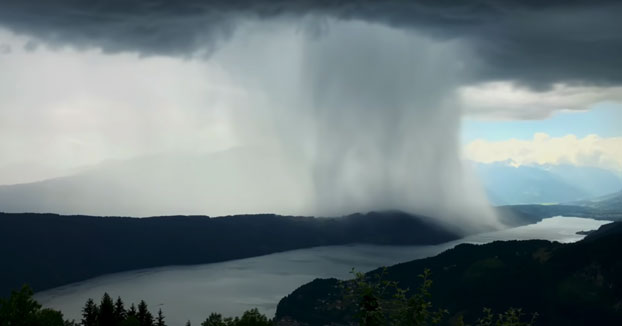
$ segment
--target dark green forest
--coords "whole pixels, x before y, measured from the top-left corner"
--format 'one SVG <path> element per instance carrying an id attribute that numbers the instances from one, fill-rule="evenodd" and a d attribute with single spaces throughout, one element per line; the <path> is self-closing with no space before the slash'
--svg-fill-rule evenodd
<path id="1" fill-rule="evenodd" d="M 317 279 L 299 288 L 281 300 L 273 320 L 253 309 L 245 312 L 240 316 L 231 318 L 207 311 L 201 326 L 328 325 L 462 326 L 603 325 L 622 325 L 622 221 L 602 226 L 577 243 L 565 244 L 540 240 L 520 241 L 499 241 L 483 245 L 463 244 L 434 257 L 404 263 L 366 273 L 355 273 L 353 280 Z M 65 321 L 61 312 L 42 308 L 32 297 L 32 290 L 26 286 L 0 301 L 0 326 L 30 325 L 139 326 L 167 325 L 165 311 L 151 311 L 145 301 L 127 306 L 121 298 L 114 299 L 105 293 L 100 301 L 88 300 L 82 309 L 83 315 L 80 321 Z"/>
<path id="2" fill-rule="evenodd" d="M 213 218 L 202 216 L 175 216 L 143 218 L 75 216 L 67 216 L 51 214 L 0 214 L 0 253 L 3 265 L 12 267 L 0 269 L 0 296 L 7 296 L 11 290 L 29 284 L 35 292 L 109 273 L 162 266 L 211 263 L 263 255 L 283 251 L 320 246 L 358 243 L 404 245 L 435 244 L 457 239 L 459 235 L 434 223 L 430 219 L 399 212 L 356 214 L 340 218 L 322 218 L 269 215 L 243 215 Z"/>
<path id="3" fill-rule="evenodd" d="M 13 268 L 0 269 L 0 296 L 6 296 L 12 290 L 28 283 L 35 292 L 105 274 L 161 266 L 212 263 L 310 247 L 359 243 L 386 245 L 419 245 L 436 244 L 458 239 L 461 235 L 438 224 L 431 218 L 412 215 L 396 211 L 357 214 L 336 218 L 324 218 L 269 215 L 242 215 L 211 218 L 204 216 L 169 216 L 145 218 L 76 216 L 25 213 L 21 214 L 0 213 L 0 252 L 4 264 Z M 510 226 L 530 224 L 552 216 L 563 215 L 615 220 L 621 218 L 619 203 L 622 196 L 618 194 L 590 206 L 546 205 L 524 205 L 497 207 L 498 214 L 504 223 Z"/>
<path id="4" fill-rule="evenodd" d="M 541 240 L 519 241 L 499 241 L 482 245 L 462 244 L 436 256 L 404 263 L 366 273 L 363 278 L 368 282 L 379 278 L 399 285 L 409 296 L 422 286 L 422 279 L 415 276 L 425 269 L 431 269 L 434 286 L 430 291 L 430 301 L 448 311 L 446 325 L 459 325 L 458 320 L 474 321 L 480 316 L 484 307 L 499 311 L 520 307 L 525 313 L 538 313 L 537 325 L 622 325 L 622 222 L 615 222 L 601 227 L 577 243 L 565 244 Z M 341 281 L 334 279 L 317 279 L 300 287 L 279 302 L 275 318 L 279 320 L 288 320 L 298 325 L 350 324 L 356 321 L 357 311 L 353 306 L 342 302 L 346 292 Z"/>
<path id="5" fill-rule="evenodd" d="M 253 309 L 236 318 L 226 318 L 216 313 L 208 314 L 203 325 L 231 326 L 244 325 L 349 325 L 353 324 L 456 325 L 491 325 L 529 325 L 532 321 L 527 318 L 537 313 L 536 325 L 622 325 L 622 221 L 603 226 L 578 243 L 566 244 L 539 240 L 495 242 L 483 245 L 460 245 L 437 256 L 396 265 L 357 276 L 354 280 L 318 279 L 302 286 L 279 302 L 274 321 Z M 458 235 L 431 223 L 428 219 L 397 212 L 353 214 L 343 218 L 321 218 L 268 215 L 246 215 L 216 218 L 201 216 L 178 216 L 146 218 L 67 216 L 51 214 L 0 214 L 0 241 L 4 269 L 0 269 L 0 303 L 0 325 L 166 325 L 166 319 L 163 311 L 150 311 L 145 301 L 127 305 L 119 298 L 114 300 L 105 294 L 100 301 L 85 302 L 83 321 L 65 321 L 61 312 L 43 308 L 32 297 L 33 292 L 107 273 L 162 265 L 207 263 L 313 246 L 355 243 L 388 244 L 432 244 L 457 239 Z M 497 208 L 508 224 L 516 225 L 529 224 L 554 215 L 570 215 L 606 219 L 614 216 L 620 200 L 617 195 L 595 204 L 580 206 L 554 205 L 522 205 Z M 415 316 L 422 313 L 427 316 L 424 323 L 404 324 L 404 314 Z M 431 269 L 424 280 L 416 275 Z M 376 316 L 366 321 L 362 320 L 362 311 L 366 317 Z M 419 306 L 413 315 L 413 301 Z M 385 289 L 378 293 L 379 285 Z"/>

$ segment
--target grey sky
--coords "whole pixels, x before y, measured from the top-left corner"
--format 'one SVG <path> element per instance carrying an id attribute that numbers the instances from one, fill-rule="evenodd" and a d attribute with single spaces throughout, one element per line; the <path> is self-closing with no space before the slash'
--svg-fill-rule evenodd
<path id="1" fill-rule="evenodd" d="M 386 1 L 354 0 L 340 1 L 286 0 L 201 1 L 197 0 L 174 2 L 148 0 L 108 1 L 42 0 L 7 0 L 0 3 L 0 25 L 15 32 L 29 35 L 55 46 L 69 44 L 79 47 L 96 47 L 108 52 L 134 51 L 147 55 L 171 55 L 187 57 L 197 53 L 210 53 L 234 35 L 241 21 L 250 19 L 267 20 L 282 18 L 299 21 L 301 17 L 332 17 L 345 20 L 358 20 L 384 24 L 404 29 L 413 29 L 437 39 L 465 39 L 476 47 L 479 60 L 473 63 L 479 65 L 475 79 L 512 79 L 537 87 L 543 87 L 559 81 L 576 82 L 619 83 L 622 79 L 622 71 L 610 68 L 622 65 L 622 38 L 619 19 L 622 4 L 614 0 L 585 1 L 493 1 L 481 0 L 464 2 L 427 0 L 419 1 L 398 0 Z"/>
<path id="2" fill-rule="evenodd" d="M 622 78 L 619 27 L 616 15 L 621 7 L 613 2 L 577 2 L 569 6 L 560 2 L 480 1 L 467 5 L 448 1 L 322 1 L 240 1 L 187 1 L 173 7 L 170 2 L 142 1 L 81 2 L 82 1 L 3 1 L 0 5 L 0 43 L 11 49 L 0 54 L 0 166 L 0 184 L 20 183 L 78 174 L 80 178 L 54 181 L 63 191 L 51 195 L 49 183 L 31 190 L 2 188 L 6 198 L 23 198 L 10 201 L 14 211 L 28 210 L 28 203 L 49 203 L 35 209 L 71 213 L 147 215 L 170 213 L 217 214 L 266 212 L 332 215 L 378 209 L 397 209 L 443 216 L 445 221 L 477 217 L 483 226 L 496 224 L 477 183 L 461 163 L 458 132 L 463 113 L 532 120 L 561 109 L 584 109 L 602 100 L 619 100 Z M 111 203 L 96 205 L 100 196 L 113 193 Z M 207 164 L 189 164 L 188 154 Z M 213 165 L 210 152 L 221 156 Z M 570 93 L 578 101 L 564 101 Z M 37 194 L 28 201 L 22 194 Z M 139 157 L 156 157 L 152 163 Z"/>

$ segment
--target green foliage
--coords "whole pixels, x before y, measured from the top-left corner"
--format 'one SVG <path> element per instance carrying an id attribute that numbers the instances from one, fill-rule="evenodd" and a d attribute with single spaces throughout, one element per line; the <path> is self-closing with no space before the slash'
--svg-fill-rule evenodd
<path id="1" fill-rule="evenodd" d="M 205 321 L 200 326 L 268 326 L 272 325 L 272 321 L 266 316 L 258 311 L 259 310 L 255 308 L 250 310 L 245 311 L 241 317 L 229 318 L 223 318 L 221 314 L 217 313 L 211 313 Z"/>
<path id="2" fill-rule="evenodd" d="M 494 314 L 491 309 L 487 308 L 483 308 L 483 317 L 477 320 L 475 326 L 532 326 L 537 318 L 537 313 L 534 313 L 528 321 L 523 321 L 523 316 L 525 316 L 521 309 L 513 308 L 508 309 L 506 312 L 499 314 Z"/>
<path id="3" fill-rule="evenodd" d="M 9 299 L 0 299 L 0 326 L 125 326 L 166 326 L 165 317 L 160 308 L 155 319 L 148 309 L 146 301 L 140 301 L 137 308 L 133 303 L 127 312 L 120 297 L 115 301 L 105 292 L 98 306 L 92 298 L 87 300 L 82 310 L 82 321 L 78 324 L 72 321 L 65 321 L 61 312 L 50 309 L 41 309 L 41 305 L 33 298 L 33 291 L 27 285 L 19 291 L 13 291 Z M 268 317 L 260 313 L 256 308 L 244 312 L 241 317 L 229 318 L 223 318 L 221 314 L 212 313 L 200 326 L 271 326 L 272 322 Z M 185 324 L 190 326 L 190 320 Z"/>
<path id="4" fill-rule="evenodd" d="M 227 325 L 223 319 L 222 315 L 218 313 L 211 313 L 206 320 L 202 323 L 201 322 L 201 326 L 225 326 Z"/>
<path id="5" fill-rule="evenodd" d="M 38 321 L 38 325 L 53 326 L 64 326 L 66 325 L 61 312 L 54 310 L 48 308 L 40 310 L 37 317 Z"/>
<path id="6" fill-rule="evenodd" d="M 448 311 L 443 309 L 434 309 L 430 300 L 431 296 L 430 290 L 432 286 L 431 273 L 430 269 L 425 269 L 423 273 L 418 276 L 422 279 L 422 284 L 417 292 L 412 297 L 407 297 L 407 290 L 397 288 L 395 296 L 401 304 L 398 317 L 399 319 L 397 323 L 399 325 L 418 326 L 439 325 L 448 313 Z"/>
<path id="7" fill-rule="evenodd" d="M 431 293 L 432 283 L 430 270 L 426 269 L 419 276 L 421 283 L 418 289 L 412 293 L 407 289 L 400 288 L 397 281 L 386 280 L 386 269 L 379 273 L 369 275 L 352 271 L 355 276 L 353 280 L 340 283 L 344 292 L 344 305 L 355 307 L 360 326 L 435 326 L 447 324 L 448 310 L 435 308 L 431 302 Z M 115 301 L 105 292 L 98 306 L 91 298 L 87 300 L 82 311 L 81 326 L 166 326 L 164 314 L 159 310 L 156 318 L 151 314 L 145 301 L 140 301 L 137 308 L 133 303 L 127 312 L 120 297 Z M 64 321 L 61 312 L 50 309 L 41 309 L 41 305 L 32 298 L 33 293 L 30 288 L 25 287 L 18 291 L 13 291 L 9 299 L 0 299 L 0 326 L 78 326 L 74 321 Z M 500 314 L 493 313 L 492 309 L 485 308 L 483 315 L 471 326 L 533 326 L 537 314 L 532 315 L 530 320 L 520 309 L 512 308 Z M 241 317 L 225 318 L 219 313 L 211 313 L 200 326 L 271 326 L 274 322 L 255 308 L 243 313 Z M 450 324 L 459 326 L 467 326 L 460 318 Z M 191 325 L 189 320 L 186 325 Z"/>
<path id="8" fill-rule="evenodd" d="M 371 280 L 365 274 L 351 270 L 356 278 L 351 282 L 342 284 L 346 292 L 345 300 L 346 304 L 354 304 L 357 308 L 357 316 L 361 326 L 393 325 L 400 326 L 428 326 L 439 325 L 443 318 L 448 313 L 444 310 L 434 308 L 430 301 L 430 290 L 432 283 L 429 270 L 425 270 L 423 274 L 419 275 L 422 280 L 422 285 L 414 295 L 408 296 L 408 289 L 403 289 L 398 286 L 398 282 L 385 279 L 386 268 L 380 273 L 375 275 Z"/>
<path id="9" fill-rule="evenodd" d="M 257 308 L 254 308 L 245 312 L 244 312 L 242 316 L 239 320 L 234 326 L 270 326 L 273 322 L 264 315 L 259 312 Z"/>
<path id="10" fill-rule="evenodd" d="M 21 290 L 12 292 L 9 299 L 0 299 L 0 326 L 64 326 L 65 322 L 61 312 L 49 309 L 41 309 L 41 305 L 32 298 L 33 292 L 28 286 L 24 286 Z"/>
<path id="11" fill-rule="evenodd" d="M 382 325 L 401 326 L 431 326 L 444 325 L 448 323 L 447 317 L 450 313 L 444 309 L 434 308 L 431 299 L 431 290 L 432 286 L 431 273 L 430 269 L 425 269 L 423 273 L 417 276 L 421 279 L 421 286 L 411 296 L 409 289 L 400 288 L 397 281 L 391 281 L 386 278 L 386 268 L 370 277 L 363 273 L 352 271 L 355 276 L 353 280 L 340 284 L 345 293 L 344 302 L 348 304 L 354 304 L 357 308 L 357 316 L 360 326 L 378 326 Z M 501 314 L 494 314 L 491 309 L 485 307 L 483 316 L 477 320 L 474 326 L 532 326 L 538 314 L 533 314 L 529 320 L 524 320 L 525 315 L 521 309 L 511 308 Z M 453 323 L 459 326 L 467 326 L 460 315 L 458 320 Z"/>
<path id="12" fill-rule="evenodd" d="M 25 286 L 19 291 L 13 291 L 9 299 L 0 301 L 0 325 L 5 326 L 11 325 L 12 326 L 28 326 L 36 323 L 36 315 L 41 307 L 32 297 L 33 293 L 29 287 Z"/>

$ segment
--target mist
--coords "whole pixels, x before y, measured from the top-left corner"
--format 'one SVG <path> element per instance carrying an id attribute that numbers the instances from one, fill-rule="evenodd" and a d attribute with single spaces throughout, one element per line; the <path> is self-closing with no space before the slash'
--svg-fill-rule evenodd
<path id="1" fill-rule="evenodd" d="M 167 115 L 157 119 L 137 120 L 142 130 L 128 135 L 127 143 L 147 144 L 148 151 L 128 150 L 123 162 L 98 164 L 69 179 L 70 187 L 57 186 L 63 179 L 51 181 L 57 195 L 46 193 L 33 200 L 15 198 L 7 201 L 8 211 L 23 211 L 27 201 L 39 205 L 28 210 L 76 214 L 120 215 L 206 214 L 211 216 L 247 213 L 271 213 L 324 216 L 337 216 L 377 210 L 400 210 L 432 217 L 437 221 L 466 232 L 500 226 L 477 181 L 461 162 L 458 138 L 461 116 L 460 105 L 456 104 L 456 89 L 471 80 L 476 61 L 468 44 L 457 39 L 432 39 L 416 32 L 357 20 L 340 20 L 309 16 L 304 19 L 240 20 L 234 33 L 210 55 L 186 59 L 207 67 L 203 73 L 226 91 L 205 93 L 207 106 L 194 108 L 180 107 L 173 127 L 167 124 Z M 226 151 L 216 144 L 217 154 L 201 146 L 206 139 L 191 132 L 207 117 L 197 114 L 201 110 L 218 112 L 219 129 L 227 130 Z M 140 139 L 157 139 L 159 130 L 175 137 L 155 142 Z M 148 104 L 156 102 L 158 94 L 147 93 L 134 96 L 149 96 Z M 140 78 L 130 78 L 133 82 L 150 79 L 143 68 Z M 35 191 L 23 190 L 26 197 Z M 191 97 L 183 103 L 193 103 Z"/>
<path id="2" fill-rule="evenodd" d="M 616 13 L 620 5 L 614 1 L 533 3 L 508 2 L 465 4 L 431 2 L 295 1 L 209 2 L 187 1 L 180 5 L 142 0 L 96 5 L 59 0 L 33 5 L 18 0 L 0 3 L 0 67 L 5 78 L 0 79 L 0 121 L 0 148 L 9 155 L 0 156 L 0 185 L 48 180 L 19 186 L 0 186 L 4 210 L 106 215 L 125 215 L 277 213 L 303 215 L 338 215 L 361 211 L 395 209 L 432 216 L 435 220 L 466 230 L 499 226 L 477 181 L 460 160 L 458 136 L 463 109 L 506 118 L 508 108 L 516 108 L 513 118 L 536 119 L 567 108 L 564 101 L 540 101 L 544 93 L 552 100 L 573 93 L 607 94 L 587 98 L 581 107 L 618 92 L 620 56 L 612 56 L 622 45 Z M 502 85 L 509 96 L 498 96 L 499 89 L 489 85 Z"/>
<path id="3" fill-rule="evenodd" d="M 258 110 L 252 121 L 265 124 L 266 130 L 273 128 L 279 146 L 287 157 L 307 165 L 312 183 L 312 214 L 334 216 L 360 211 L 397 209 L 437 217 L 449 224 L 469 226 L 493 226 L 496 222 L 476 182 L 462 164 L 459 157 L 458 136 L 461 113 L 454 101 L 456 88 L 470 78 L 468 46 L 458 41 L 435 41 L 412 32 L 358 21 L 318 20 L 300 26 L 274 23 L 266 27 L 252 26 L 255 36 L 241 46 L 263 44 L 260 52 L 241 49 L 232 43 L 214 54 L 214 61 L 224 60 L 233 67 L 235 76 L 242 76 L 240 83 L 265 95 L 270 101 L 262 104 L 265 108 L 248 108 L 249 111 Z M 253 53 L 248 58 L 238 53 Z M 251 133 L 246 137 L 255 139 L 256 135 Z"/>
<path id="4" fill-rule="evenodd" d="M 285 162 L 303 173 L 295 183 L 306 188 L 298 192 L 306 197 L 303 214 L 334 216 L 376 210 L 400 210 L 436 217 L 440 222 L 466 229 L 499 226 L 477 182 L 460 160 L 460 150 L 458 140 L 461 112 L 455 101 L 456 89 L 471 77 L 469 69 L 470 51 L 469 46 L 457 40 L 436 41 L 409 31 L 358 21 L 342 21 L 308 17 L 303 23 L 281 20 L 248 23 L 240 27 L 229 43 L 215 52 L 209 60 L 223 65 L 238 85 L 257 98 L 249 107 L 237 107 L 232 118 L 234 129 L 241 144 L 275 149 Z"/>

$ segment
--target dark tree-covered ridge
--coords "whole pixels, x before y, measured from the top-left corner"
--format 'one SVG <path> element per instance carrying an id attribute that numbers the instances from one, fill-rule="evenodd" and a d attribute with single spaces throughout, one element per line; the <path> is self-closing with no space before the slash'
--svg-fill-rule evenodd
<path id="1" fill-rule="evenodd" d="M 397 212 L 358 214 L 337 218 L 320 218 L 271 215 L 242 215 L 213 218 L 202 216 L 174 216 L 143 218 L 76 216 L 67 216 L 52 214 L 0 214 L 0 255 L 3 267 L 0 271 L 0 296 L 8 295 L 9 291 L 27 284 L 37 291 L 110 273 L 161 266 L 209 263 L 256 256 L 282 251 L 320 246 L 359 243 L 397 245 L 435 244 L 457 239 L 458 235 L 434 223 L 430 219 Z"/>
<path id="2" fill-rule="evenodd" d="M 417 275 L 427 268 L 432 269 L 432 279 L 435 285 L 431 293 L 431 301 L 455 314 L 449 318 L 455 320 L 461 316 L 466 320 L 472 320 L 481 313 L 482 306 L 491 308 L 495 311 L 503 311 L 509 307 L 521 307 L 526 312 L 538 312 L 537 325 L 551 325 L 622 325 L 622 221 L 603 226 L 578 243 L 564 244 L 540 240 L 518 241 L 498 241 L 483 245 L 462 244 L 436 256 L 395 265 L 368 273 L 366 277 L 372 279 L 380 273 L 385 273 L 385 279 L 398 283 L 401 288 L 418 289 L 421 285 L 421 280 Z M 290 325 L 294 322 L 298 325 L 345 325 L 353 321 L 355 313 L 349 306 L 344 307 L 341 302 L 344 296 L 342 283 L 335 279 L 317 279 L 300 287 L 279 302 L 275 318 L 282 325 Z"/>

